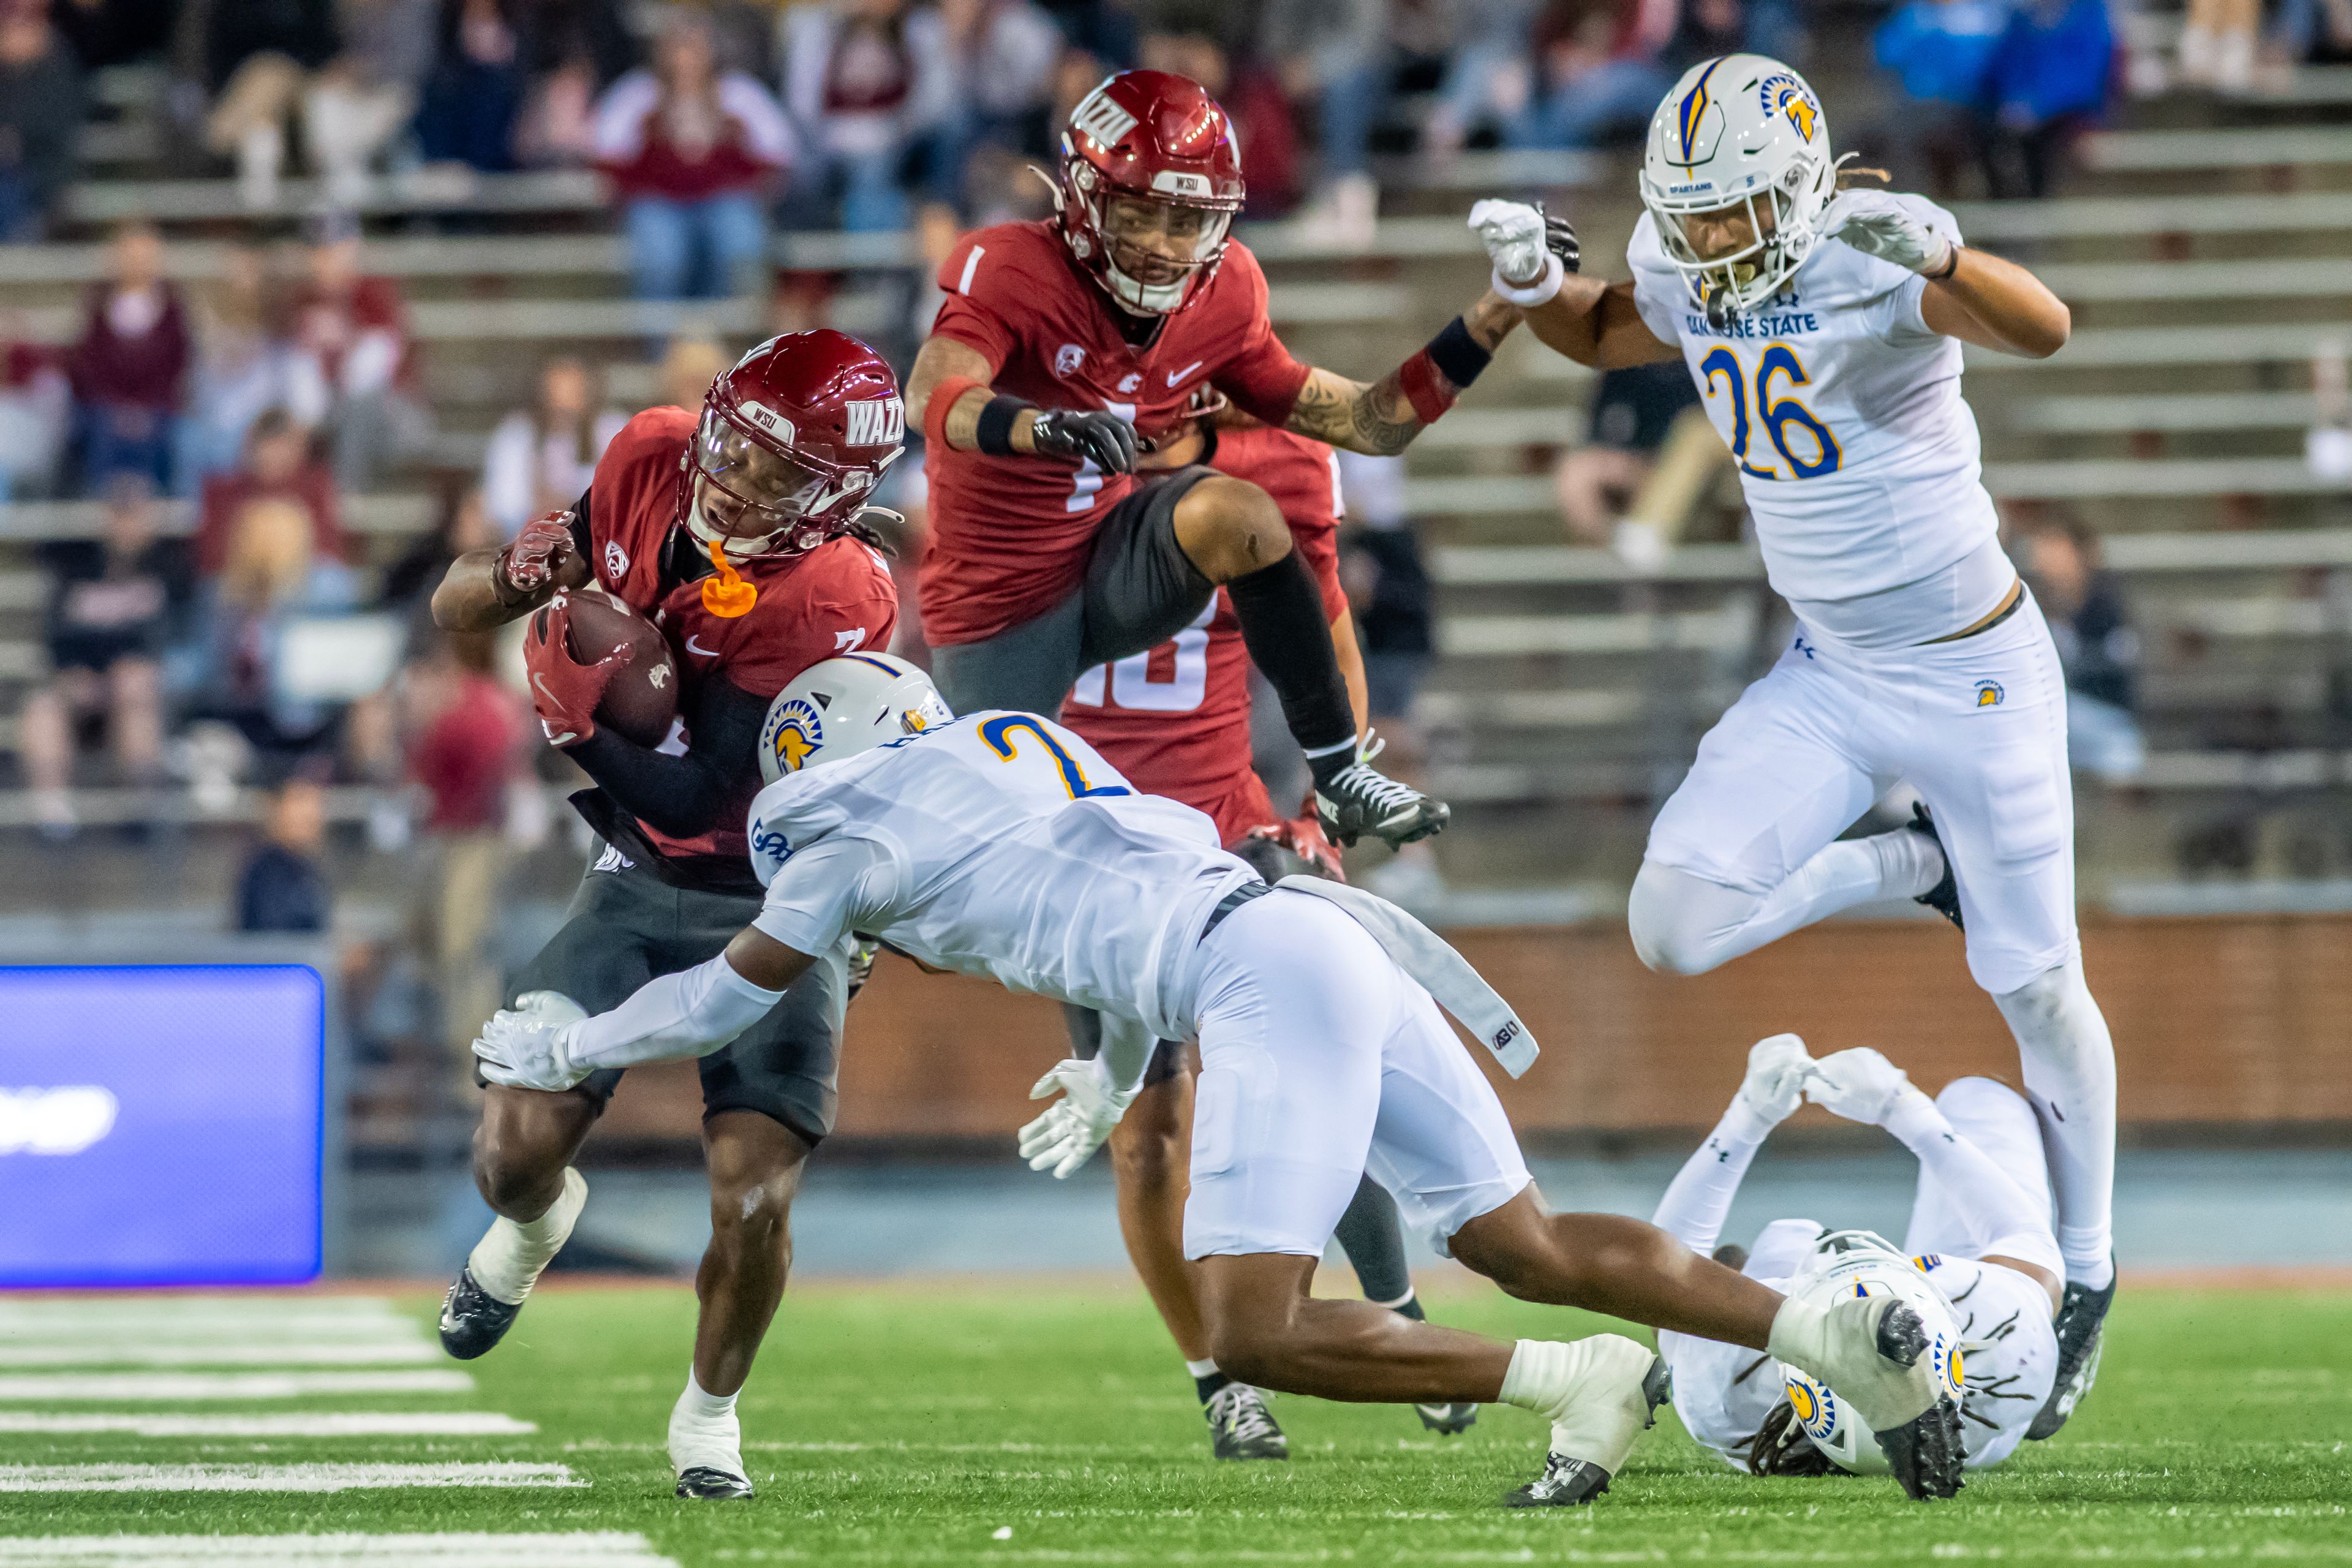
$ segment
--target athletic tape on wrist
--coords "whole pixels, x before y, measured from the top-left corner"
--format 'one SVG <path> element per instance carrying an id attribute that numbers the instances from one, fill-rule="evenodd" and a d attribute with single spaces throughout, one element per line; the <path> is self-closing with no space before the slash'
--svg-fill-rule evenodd
<path id="1" fill-rule="evenodd" d="M 1492 273 L 1489 284 L 1494 292 L 1513 305 L 1523 308 L 1540 306 L 1556 297 L 1562 286 L 1566 273 L 1564 265 L 1559 257 L 1547 250 L 1545 254 L 1545 271 L 1538 279 L 1525 285 L 1515 285 L 1507 280 L 1496 267 Z"/>
<path id="2" fill-rule="evenodd" d="M 1021 413 L 1033 409 L 1035 405 L 1016 396 L 1001 394 L 992 397 L 979 414 L 975 434 L 976 447 L 982 453 L 995 457 L 1009 457 L 1018 455 L 1011 441 L 1015 420 Z"/>
<path id="3" fill-rule="evenodd" d="M 1433 363 L 1429 349 L 1424 348 L 1412 354 L 1397 372 L 1400 387 L 1411 405 L 1419 423 L 1425 426 L 1436 422 L 1454 401 L 1454 392 Z"/>

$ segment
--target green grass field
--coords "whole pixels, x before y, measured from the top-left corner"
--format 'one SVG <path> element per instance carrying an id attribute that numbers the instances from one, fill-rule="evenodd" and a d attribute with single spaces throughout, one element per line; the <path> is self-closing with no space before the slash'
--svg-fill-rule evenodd
<path id="1" fill-rule="evenodd" d="M 1429 1438 L 1405 1411 L 1278 1400 L 1296 1457 L 1287 1465 L 1213 1466 L 1191 1390 L 1148 1308 L 1132 1287 L 984 1284 L 862 1289 L 824 1286 L 789 1296 L 742 1405 L 756 1501 L 688 1505 L 672 1500 L 662 1445 L 667 1413 L 685 1373 L 693 1301 L 684 1288 L 549 1289 L 534 1300 L 508 1342 L 474 1366 L 478 1389 L 431 1405 L 495 1410 L 538 1424 L 531 1436 L 246 1440 L 0 1431 L 0 1466 L 515 1460 L 569 1465 L 586 1489 L 0 1494 L 0 1534 L 635 1531 L 677 1563 L 1468 1563 L 1539 1562 L 1869 1563 L 1985 1557 L 2007 1562 L 2344 1561 L 2352 1545 L 2352 1295 L 2128 1289 L 2117 1309 L 2098 1393 L 2062 1436 L 1971 1481 L 1956 1503 L 1909 1505 L 1886 1480 L 1752 1481 L 1706 1459 L 1666 1415 L 1605 1498 L 1591 1510 L 1507 1511 L 1496 1500 L 1541 1463 L 1541 1431 L 1524 1412 L 1492 1408 L 1465 1439 Z M 1578 1333 L 1601 1324 L 1477 1291 L 1436 1300 L 1434 1316 L 1499 1335 Z M 425 1408 L 425 1401 L 350 1395 L 270 1403 L 268 1410 Z M 215 1414 L 259 1405 L 170 1405 Z"/>

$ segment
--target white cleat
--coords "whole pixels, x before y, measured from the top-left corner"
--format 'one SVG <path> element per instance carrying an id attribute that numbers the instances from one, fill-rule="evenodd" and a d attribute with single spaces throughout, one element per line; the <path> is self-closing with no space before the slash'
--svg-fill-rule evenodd
<path id="1" fill-rule="evenodd" d="M 1620 1335 L 1605 1334 L 1544 1349 L 1559 1359 L 1548 1379 L 1550 1399 L 1541 1413 L 1552 1421 L 1546 1468 L 1539 1477 L 1505 1496 L 1506 1507 L 1582 1506 L 1607 1490 L 1643 1431 L 1654 1424 L 1654 1410 L 1671 1396 L 1671 1377 L 1663 1361 L 1652 1350 Z"/>

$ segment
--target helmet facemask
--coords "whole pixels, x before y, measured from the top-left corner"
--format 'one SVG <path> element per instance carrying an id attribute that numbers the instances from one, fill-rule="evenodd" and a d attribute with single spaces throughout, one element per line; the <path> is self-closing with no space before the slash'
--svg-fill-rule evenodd
<path id="1" fill-rule="evenodd" d="M 689 453 L 688 525 L 697 539 L 736 561 L 806 552 L 835 534 L 843 513 L 874 488 L 886 463 L 870 468 L 841 467 L 781 450 L 758 439 L 719 407 L 706 406 Z"/>
<path id="2" fill-rule="evenodd" d="M 1643 180 L 1643 197 L 1654 218 L 1666 259 L 1682 275 L 1718 331 L 1735 316 L 1759 307 L 1781 290 L 1810 255 L 1819 238 L 1818 223 L 1834 187 L 1834 167 L 1809 158 L 1793 162 L 1778 181 L 1726 202 L 1711 196 L 1701 201 L 1667 199 Z"/>
<path id="3" fill-rule="evenodd" d="M 1079 204 L 1102 250 L 1103 281 L 1120 305 L 1139 315 L 1171 315 L 1184 306 L 1197 279 L 1203 279 L 1222 258 L 1229 237 L 1234 211 L 1223 205 L 1135 195 L 1107 189 L 1091 164 L 1066 155 L 1061 201 Z"/>

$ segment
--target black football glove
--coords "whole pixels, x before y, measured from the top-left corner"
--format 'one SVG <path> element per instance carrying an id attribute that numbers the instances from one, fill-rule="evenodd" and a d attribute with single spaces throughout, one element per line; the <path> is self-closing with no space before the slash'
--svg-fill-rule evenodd
<path id="1" fill-rule="evenodd" d="M 1139 449 L 1138 435 L 1129 421 L 1106 410 L 1049 409 L 1036 415 L 1031 429 L 1034 455 L 1075 461 L 1090 460 L 1106 474 L 1129 474 L 1135 471 Z"/>
<path id="2" fill-rule="evenodd" d="M 1535 204 L 1536 210 L 1544 219 L 1546 249 L 1559 260 L 1566 274 L 1579 273 L 1580 261 L 1580 246 L 1574 228 L 1565 216 L 1548 211 L 1541 201 Z"/>

